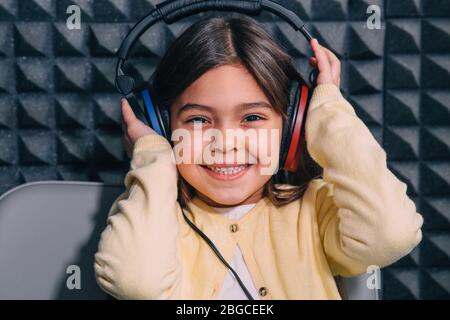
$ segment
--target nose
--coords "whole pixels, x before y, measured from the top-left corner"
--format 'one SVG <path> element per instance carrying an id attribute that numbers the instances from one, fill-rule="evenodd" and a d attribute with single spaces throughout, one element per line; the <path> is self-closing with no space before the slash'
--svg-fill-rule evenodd
<path id="1" fill-rule="evenodd" d="M 236 140 L 234 136 L 230 130 L 234 130 L 229 128 L 224 130 L 224 129 L 216 131 L 217 134 L 213 135 L 211 145 L 211 150 L 214 152 L 222 152 L 220 153 L 226 154 L 230 152 L 233 152 L 238 150 L 238 145 L 237 147 L 235 139 Z M 227 135 L 227 131 L 229 131 L 228 133 Z"/>

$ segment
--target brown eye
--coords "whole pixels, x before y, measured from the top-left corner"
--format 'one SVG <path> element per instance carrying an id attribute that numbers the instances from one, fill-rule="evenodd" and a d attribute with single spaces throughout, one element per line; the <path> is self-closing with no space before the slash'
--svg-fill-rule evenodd
<path id="1" fill-rule="evenodd" d="M 208 120 L 202 117 L 195 117 L 193 118 L 192 118 L 186 121 L 188 123 L 192 123 L 199 122 L 204 123 Z"/>
<path id="2" fill-rule="evenodd" d="M 245 118 L 248 121 L 246 122 L 251 122 L 259 120 L 261 120 L 265 119 L 258 115 L 250 115 Z"/>

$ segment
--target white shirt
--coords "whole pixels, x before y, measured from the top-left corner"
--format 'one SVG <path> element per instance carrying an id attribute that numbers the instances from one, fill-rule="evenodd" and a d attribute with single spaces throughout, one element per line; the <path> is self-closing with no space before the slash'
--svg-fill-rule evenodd
<path id="1" fill-rule="evenodd" d="M 249 271 L 241 253 L 239 246 L 236 246 L 232 261 L 229 265 L 233 268 L 240 278 L 249 292 L 255 300 L 259 300 L 259 294 L 255 287 Z M 247 300 L 247 297 L 232 273 L 228 270 L 223 283 L 221 290 L 215 299 L 224 300 Z M 233 220 L 238 220 L 257 204 L 253 204 L 245 204 L 229 208 L 213 207 L 214 210 Z"/>

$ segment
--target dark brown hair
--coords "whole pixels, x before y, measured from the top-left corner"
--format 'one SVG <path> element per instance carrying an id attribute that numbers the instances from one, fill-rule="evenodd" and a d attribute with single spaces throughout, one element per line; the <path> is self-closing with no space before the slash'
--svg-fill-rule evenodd
<path id="1" fill-rule="evenodd" d="M 182 93 L 189 86 L 206 72 L 219 66 L 235 64 L 241 64 L 250 72 L 277 112 L 286 118 L 285 110 L 289 102 L 289 90 L 291 81 L 301 79 L 301 75 L 296 70 L 293 60 L 271 37 L 268 32 L 253 19 L 244 15 L 237 14 L 227 17 L 207 17 L 195 23 L 188 28 L 173 42 L 156 68 L 154 76 L 154 91 L 153 95 L 159 105 L 170 106 Z M 265 185 L 263 195 L 268 197 L 275 206 L 285 205 L 302 197 L 310 181 L 322 174 L 322 170 L 312 159 L 307 152 L 303 127 L 302 134 L 302 153 L 298 171 L 293 174 L 280 169 Z M 197 191 L 179 174 L 179 185 L 178 200 L 184 208 Z"/>

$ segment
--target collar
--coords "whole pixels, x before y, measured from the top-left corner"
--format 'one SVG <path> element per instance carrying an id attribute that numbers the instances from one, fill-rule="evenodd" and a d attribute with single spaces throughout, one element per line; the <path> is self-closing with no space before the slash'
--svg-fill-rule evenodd
<path id="1" fill-rule="evenodd" d="M 242 224 L 248 221 L 253 219 L 265 208 L 272 205 L 270 200 L 266 197 L 262 197 L 244 216 L 237 220 L 230 219 L 222 213 L 218 212 L 213 208 L 207 204 L 197 196 L 194 196 L 187 204 L 188 209 L 196 221 L 201 220 L 228 225 L 231 223 L 237 223 Z"/>

